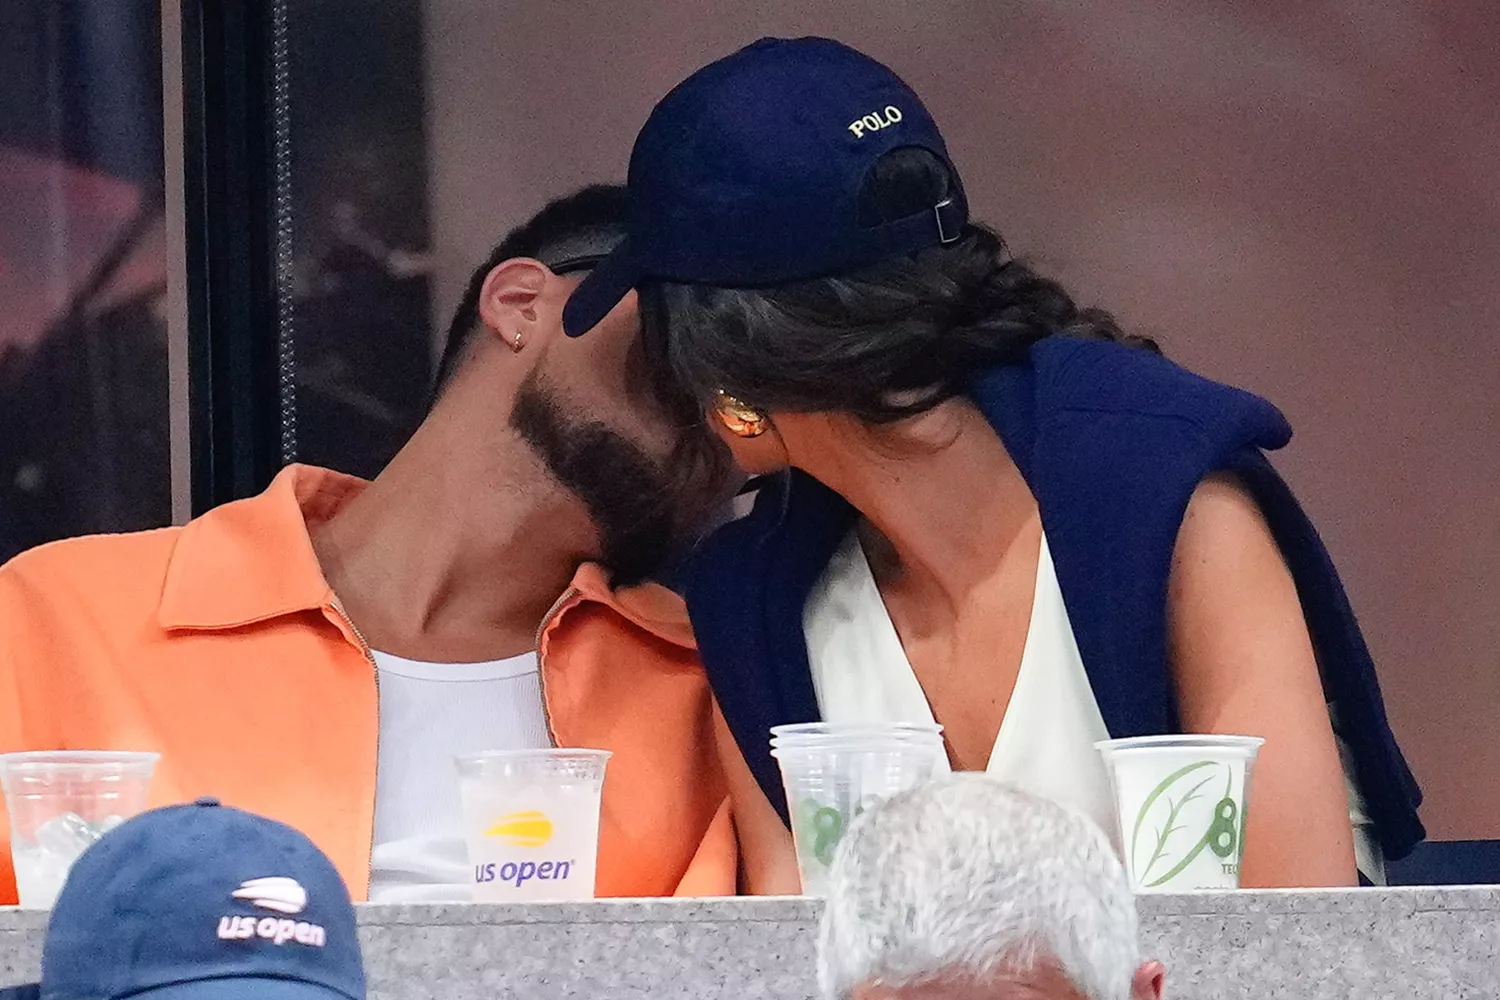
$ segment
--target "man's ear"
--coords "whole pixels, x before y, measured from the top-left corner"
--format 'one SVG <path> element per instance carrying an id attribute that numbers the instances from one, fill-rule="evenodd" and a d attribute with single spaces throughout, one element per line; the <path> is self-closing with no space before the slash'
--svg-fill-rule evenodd
<path id="1" fill-rule="evenodd" d="M 536 327 L 538 301 L 551 274 L 545 264 L 529 258 L 513 258 L 502 262 L 489 272 L 482 285 L 478 303 L 481 322 L 499 336 L 512 350 L 522 350 Z"/>
<path id="2" fill-rule="evenodd" d="M 1160 1000 L 1164 997 L 1165 977 L 1165 967 L 1160 961 L 1149 961 L 1143 963 L 1136 971 L 1133 977 L 1131 987 L 1131 1000 Z"/>

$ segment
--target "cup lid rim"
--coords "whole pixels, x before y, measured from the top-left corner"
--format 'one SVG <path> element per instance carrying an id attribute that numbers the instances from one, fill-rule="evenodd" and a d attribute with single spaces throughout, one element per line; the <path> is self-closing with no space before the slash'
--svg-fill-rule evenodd
<path id="1" fill-rule="evenodd" d="M 458 765 L 498 762 L 521 762 L 555 760 L 562 761 L 607 761 L 614 755 L 613 751 L 590 748 L 557 747 L 514 750 L 494 750 L 454 755 L 453 759 Z"/>
<path id="2" fill-rule="evenodd" d="M 1220 748 L 1249 749 L 1258 748 L 1266 742 L 1263 737 L 1227 734 L 1164 734 L 1097 741 L 1094 746 L 1098 751 L 1106 753 L 1139 749 L 1166 748 Z"/>
<path id="3" fill-rule="evenodd" d="M 943 745 L 940 741 L 909 741 L 876 743 L 852 740 L 826 743 L 783 745 L 771 747 L 769 753 L 779 760 L 783 754 L 811 754 L 825 752 L 879 751 L 894 752 L 903 751 L 941 753 Z"/>
<path id="4" fill-rule="evenodd" d="M 770 742 L 772 746 L 795 743 L 821 741 L 832 739 L 867 738 L 873 735 L 888 735 L 902 738 L 921 737 L 940 737 L 944 728 L 938 723 L 887 722 L 823 723 L 819 722 L 782 725 L 770 727 Z"/>
<path id="5" fill-rule="evenodd" d="M 130 766 L 155 763 L 161 759 L 161 753 L 150 751 L 79 750 L 32 750 L 0 754 L 0 769 L 9 770 L 43 767 L 87 767 Z"/>
<path id="6" fill-rule="evenodd" d="M 860 732 L 849 732 L 825 734 L 811 734 L 803 736 L 772 738 L 769 742 L 771 746 L 796 746 L 820 744 L 830 742 L 885 740 L 900 742 L 913 742 L 942 741 L 942 734 L 938 732 L 896 732 L 872 730 Z"/>
<path id="7" fill-rule="evenodd" d="M 774 734 L 825 729 L 843 730 L 872 729 L 906 729 L 922 731 L 938 731 L 943 728 L 941 724 L 935 722 L 929 723 L 913 721 L 895 721 L 874 720 L 870 721 L 835 722 L 821 721 L 814 722 L 783 724 L 770 727 L 769 731 Z"/>

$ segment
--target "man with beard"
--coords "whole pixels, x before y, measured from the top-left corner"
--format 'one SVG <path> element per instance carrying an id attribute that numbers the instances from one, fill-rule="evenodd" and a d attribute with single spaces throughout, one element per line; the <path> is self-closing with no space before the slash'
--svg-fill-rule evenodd
<path id="1" fill-rule="evenodd" d="M 635 301 L 622 302 L 586 339 L 562 335 L 562 306 L 585 272 L 620 240 L 625 212 L 622 189 L 595 187 L 553 203 L 507 238 L 475 276 L 455 318 L 430 415 L 373 483 L 308 466 L 290 466 L 259 496 L 218 508 L 180 528 L 64 541 L 21 555 L 0 570 L 0 751 L 79 747 L 159 751 L 152 799 L 163 804 L 208 795 L 298 827 L 334 859 L 356 899 L 400 901 L 464 898 L 470 877 L 459 832 L 455 753 L 584 745 L 613 751 L 604 792 L 597 888 L 599 895 L 724 894 L 735 890 L 735 850 L 712 734 L 713 708 L 678 598 L 650 580 L 699 532 L 725 495 L 721 459 L 690 407 L 680 408 L 642 339 Z M 7 845 L 0 842 L 0 901 L 15 901 Z"/>

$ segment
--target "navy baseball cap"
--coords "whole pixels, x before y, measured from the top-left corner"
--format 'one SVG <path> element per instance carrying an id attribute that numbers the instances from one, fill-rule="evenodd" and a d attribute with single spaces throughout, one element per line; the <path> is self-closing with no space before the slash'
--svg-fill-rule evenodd
<path id="1" fill-rule="evenodd" d="M 159 1000 L 364 1000 L 365 982 L 351 899 L 335 867 L 306 836 L 285 825 L 204 799 L 195 804 L 153 810 L 123 824 L 85 852 L 75 864 L 52 912 L 43 947 L 42 1000 L 110 1000 L 125 997 Z"/>
<path id="2" fill-rule="evenodd" d="M 839 273 L 957 238 L 969 216 L 962 187 L 935 122 L 916 94 L 889 68 L 839 42 L 820 38 L 763 39 L 694 73 L 658 103 L 637 138 L 628 169 L 626 239 L 583 280 L 564 307 L 564 331 L 575 337 L 594 327 L 634 286 L 651 279 L 735 287 L 762 287 Z M 861 221 L 859 198 L 874 165 L 884 154 L 904 146 L 926 149 L 948 165 L 953 179 L 953 195 L 906 218 L 868 226 Z"/>

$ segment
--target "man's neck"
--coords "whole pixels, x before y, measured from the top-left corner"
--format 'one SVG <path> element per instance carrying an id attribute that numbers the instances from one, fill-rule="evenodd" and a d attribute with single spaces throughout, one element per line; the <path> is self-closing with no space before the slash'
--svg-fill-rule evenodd
<path id="1" fill-rule="evenodd" d="M 313 544 L 324 574 L 344 608 L 372 648 L 412 659 L 435 662 L 473 662 L 498 659 L 533 650 L 541 621 L 597 546 L 596 532 L 581 503 L 554 483 L 530 448 L 507 430 L 479 436 L 444 413 L 435 413 L 368 488 L 330 520 L 312 529 Z"/>

